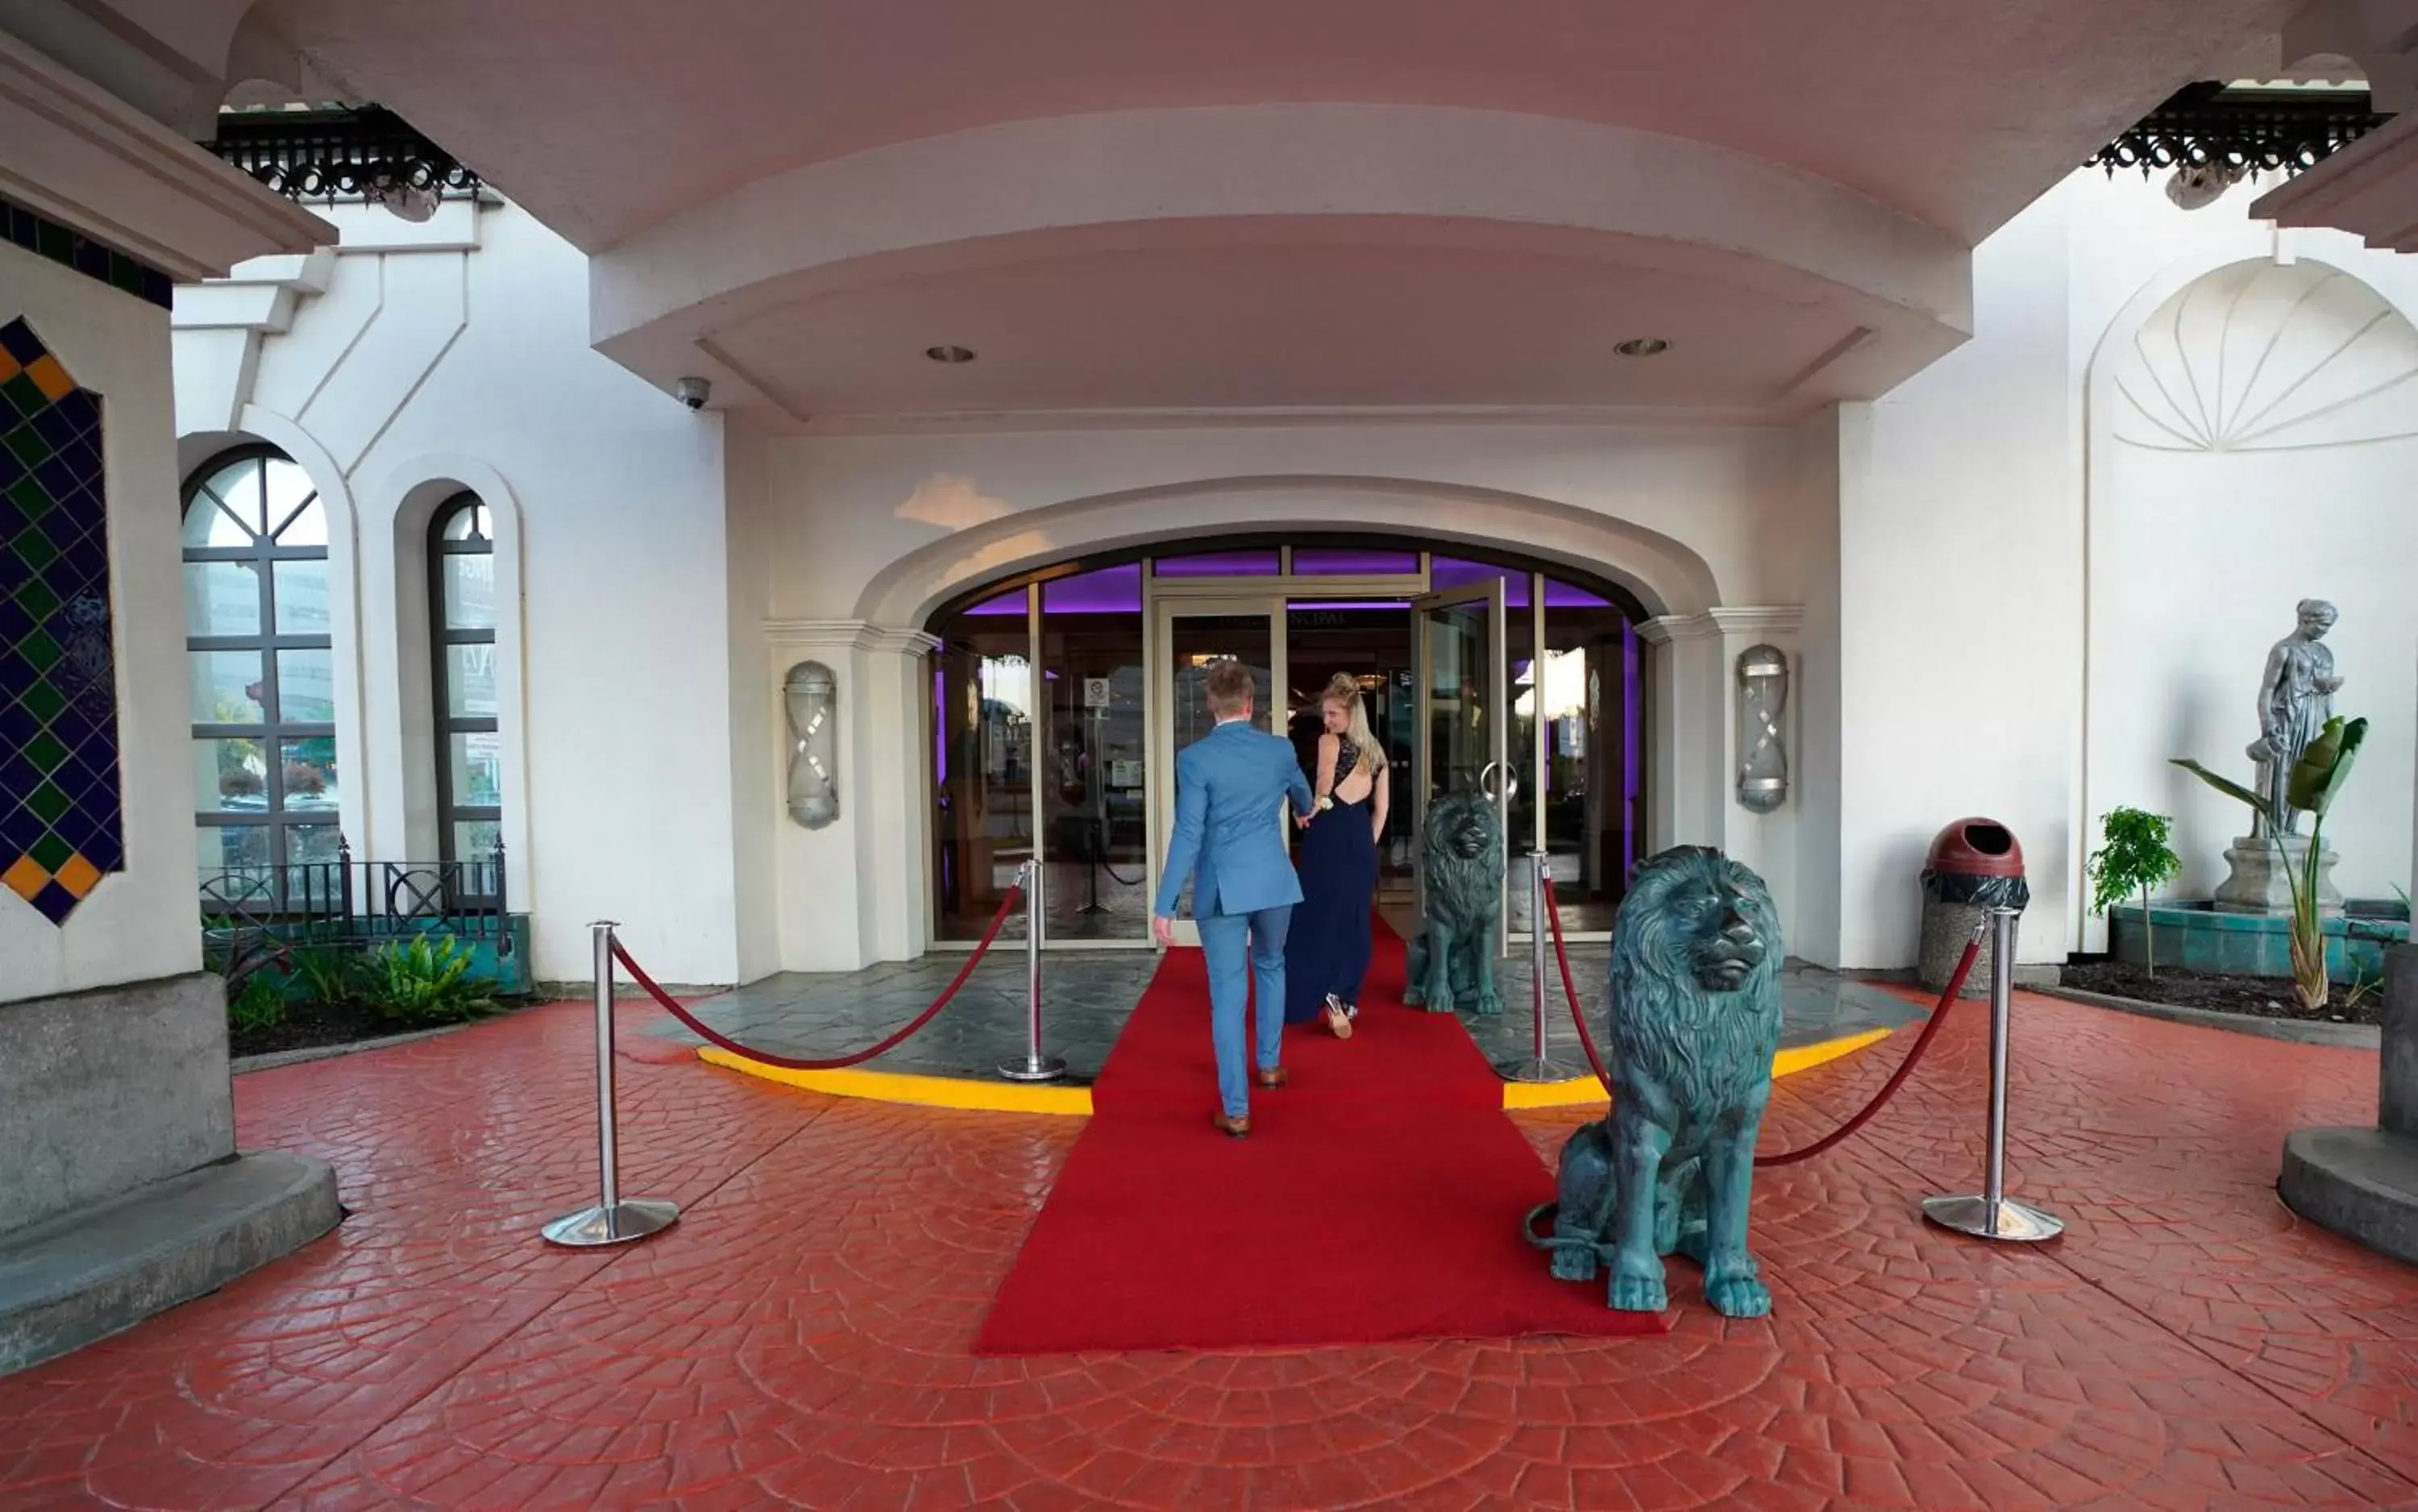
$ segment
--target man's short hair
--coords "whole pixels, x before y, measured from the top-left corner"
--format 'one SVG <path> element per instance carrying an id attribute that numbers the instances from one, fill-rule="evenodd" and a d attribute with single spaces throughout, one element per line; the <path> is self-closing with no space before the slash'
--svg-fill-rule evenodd
<path id="1" fill-rule="evenodd" d="M 1220 718 L 1230 718 L 1240 714 L 1252 704 L 1255 696 L 1255 680 L 1250 670 L 1238 662 L 1229 659 L 1214 663 L 1207 671 L 1205 679 L 1206 696 L 1214 713 Z"/>

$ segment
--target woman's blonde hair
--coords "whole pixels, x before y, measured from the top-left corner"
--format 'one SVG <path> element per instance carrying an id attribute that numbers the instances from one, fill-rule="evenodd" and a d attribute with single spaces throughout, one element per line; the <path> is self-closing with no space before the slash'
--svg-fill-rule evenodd
<path id="1" fill-rule="evenodd" d="M 1357 680 L 1348 673 L 1337 672 L 1322 694 L 1322 703 L 1332 702 L 1341 705 L 1347 713 L 1346 738 L 1360 754 L 1358 760 L 1373 777 L 1383 773 L 1387 764 L 1385 754 L 1369 724 L 1364 698 Z"/>

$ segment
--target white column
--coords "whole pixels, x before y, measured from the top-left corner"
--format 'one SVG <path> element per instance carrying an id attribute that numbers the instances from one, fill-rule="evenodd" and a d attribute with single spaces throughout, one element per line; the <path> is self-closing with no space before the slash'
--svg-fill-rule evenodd
<path id="1" fill-rule="evenodd" d="M 1696 616 L 1657 618 L 1641 627 L 1640 634 L 1654 649 L 1650 664 L 1655 759 L 1648 775 L 1653 849 L 1682 844 L 1713 845 L 1765 878 L 1782 912 L 1784 932 L 1798 918 L 1797 775 L 1801 610 L 1795 606 L 1717 607 Z M 1736 778 L 1739 756 L 1736 665 L 1738 655 L 1756 644 L 1770 644 L 1787 655 L 1791 669 L 1790 701 L 1784 712 L 1783 739 L 1789 755 L 1791 791 L 1780 808 L 1768 816 L 1752 813 L 1737 802 Z"/>
<path id="2" fill-rule="evenodd" d="M 1653 755 L 1648 772 L 1648 853 L 1678 845 L 1722 845 L 1722 806 L 1724 720 L 1720 656 L 1720 628 L 1709 615 L 1655 618 L 1638 628 L 1649 649 L 1646 673 L 1652 707 L 1650 728 Z"/>
<path id="3" fill-rule="evenodd" d="M 929 655 L 938 643 L 921 631 L 883 628 L 857 620 L 767 622 L 767 676 L 775 710 L 760 821 L 775 826 L 779 962 L 788 970 L 853 970 L 880 961 L 911 959 L 929 944 L 928 821 L 923 746 Z M 810 659 L 832 668 L 836 683 L 838 817 L 811 832 L 788 817 L 786 800 L 790 738 L 782 686 L 791 667 Z"/>

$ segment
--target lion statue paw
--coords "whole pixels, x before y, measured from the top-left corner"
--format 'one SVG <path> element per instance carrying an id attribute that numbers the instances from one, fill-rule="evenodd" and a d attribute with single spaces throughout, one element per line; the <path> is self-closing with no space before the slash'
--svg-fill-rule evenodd
<path id="1" fill-rule="evenodd" d="M 1761 1318 L 1769 1315 L 1771 1304 L 1770 1293 L 1751 1269 L 1725 1271 L 1716 1265 L 1707 1271 L 1706 1285 L 1706 1301 L 1716 1311 L 1728 1318 L 1740 1319 Z"/>

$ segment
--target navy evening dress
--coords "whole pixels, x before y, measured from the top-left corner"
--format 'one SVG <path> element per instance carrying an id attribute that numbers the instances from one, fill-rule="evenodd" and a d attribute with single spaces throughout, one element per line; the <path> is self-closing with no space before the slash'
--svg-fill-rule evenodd
<path id="1" fill-rule="evenodd" d="M 1317 1020 L 1330 993 L 1346 1005 L 1356 1004 L 1371 955 L 1371 922 L 1379 859 L 1371 826 L 1374 787 L 1354 803 L 1337 799 L 1302 832 L 1296 849 L 1296 865 L 1304 900 L 1294 908 L 1286 940 L 1286 1023 L 1303 1023 Z M 1339 792 L 1357 761 L 1358 752 L 1346 741 L 1339 753 L 1333 787 Z"/>

